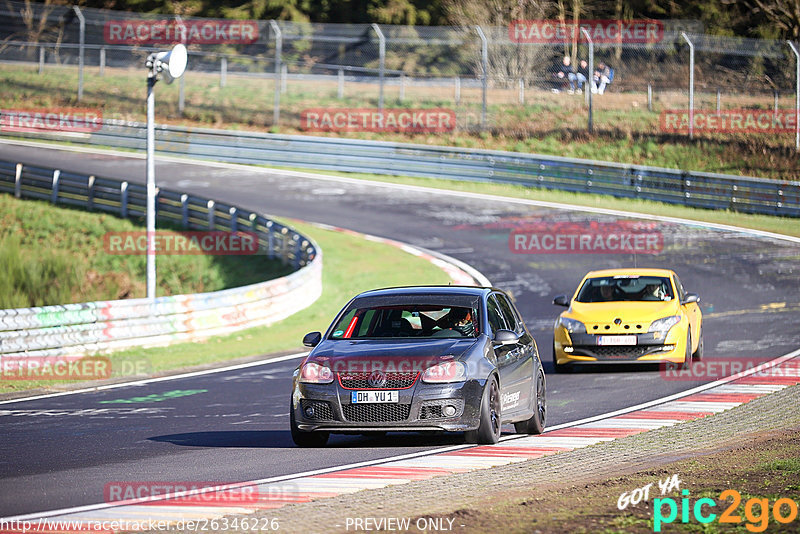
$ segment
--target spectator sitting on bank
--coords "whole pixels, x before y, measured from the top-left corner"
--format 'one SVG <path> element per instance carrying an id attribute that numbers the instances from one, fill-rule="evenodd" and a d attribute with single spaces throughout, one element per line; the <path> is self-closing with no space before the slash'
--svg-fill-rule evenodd
<path id="1" fill-rule="evenodd" d="M 614 75 L 614 70 L 609 66 L 602 62 L 599 62 L 594 72 L 592 84 L 592 93 L 603 94 L 607 86 L 613 81 Z"/>
<path id="2" fill-rule="evenodd" d="M 561 64 L 556 67 L 555 77 L 559 80 L 566 80 L 569 84 L 569 93 L 573 95 L 575 88 L 575 74 L 571 65 L 570 66 L 571 60 L 569 56 L 564 56 Z M 559 92 L 558 87 L 551 90 L 555 93 Z"/>
<path id="3" fill-rule="evenodd" d="M 568 75 L 570 81 L 575 81 L 577 86 L 576 91 L 579 94 L 581 94 L 583 90 L 588 79 L 589 72 L 588 71 L 588 63 L 586 60 L 582 60 L 579 62 L 579 66 L 576 73 L 572 73 Z"/>

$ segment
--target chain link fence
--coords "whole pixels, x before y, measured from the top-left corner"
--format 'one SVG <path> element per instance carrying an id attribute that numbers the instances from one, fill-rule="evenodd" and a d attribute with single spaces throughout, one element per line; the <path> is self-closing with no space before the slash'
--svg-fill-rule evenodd
<path id="1" fill-rule="evenodd" d="M 512 27 L 447 27 L 296 23 L 281 21 L 236 21 L 156 16 L 8 1 L 0 9 L 0 61 L 3 65 L 4 108 L 24 108 L 33 99 L 61 107 L 70 104 L 103 109 L 104 119 L 142 120 L 146 55 L 180 41 L 189 48 L 189 72 L 174 87 L 159 89 L 159 117 L 206 123 L 303 131 L 303 111 L 310 108 L 403 109 L 446 108 L 454 113 L 456 131 L 489 132 L 520 137 L 567 131 L 584 132 L 593 125 L 594 131 L 619 136 L 655 135 L 721 138 L 760 134 L 772 136 L 777 146 L 798 146 L 798 60 L 789 42 L 704 35 L 702 25 L 695 21 L 660 21 L 656 39 L 592 39 L 592 53 L 586 36 L 563 40 L 517 39 Z M 599 88 L 603 76 L 613 73 L 602 94 L 590 91 L 597 71 Z M 571 59 L 567 72 L 562 68 L 565 55 Z M 761 111 L 772 114 L 767 126 Z"/>

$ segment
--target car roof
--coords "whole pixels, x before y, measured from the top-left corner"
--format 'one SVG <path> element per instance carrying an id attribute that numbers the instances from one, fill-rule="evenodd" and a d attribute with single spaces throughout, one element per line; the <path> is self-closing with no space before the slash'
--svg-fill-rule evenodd
<path id="1" fill-rule="evenodd" d="M 586 278 L 610 276 L 630 276 L 634 275 L 647 276 L 657 276 L 668 277 L 674 274 L 673 270 L 653 268 L 627 268 L 623 269 L 608 269 L 591 271 L 584 277 Z"/>
<path id="2" fill-rule="evenodd" d="M 369 297 L 381 297 L 417 295 L 430 295 L 434 294 L 439 295 L 464 296 L 479 297 L 492 291 L 500 291 L 490 287 L 430 285 L 432 286 L 417 286 L 395 287 L 370 290 L 359 294 L 356 298 Z"/>

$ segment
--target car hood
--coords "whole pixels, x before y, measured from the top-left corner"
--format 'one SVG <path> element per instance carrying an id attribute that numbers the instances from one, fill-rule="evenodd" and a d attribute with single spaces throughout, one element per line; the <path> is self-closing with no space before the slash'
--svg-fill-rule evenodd
<path id="1" fill-rule="evenodd" d="M 433 364 L 446 360 L 460 359 L 479 339 L 444 339 L 435 339 L 405 341 L 396 339 L 374 340 L 324 340 L 307 359 L 330 367 L 334 370 L 350 370 L 383 368 L 384 369 L 412 369 L 423 370 Z"/>
<path id="2" fill-rule="evenodd" d="M 619 319 L 622 323 L 618 326 L 623 329 L 625 325 L 640 325 L 645 332 L 651 323 L 659 318 L 680 314 L 679 305 L 676 300 L 669 301 L 652 301 L 592 303 L 573 302 L 565 316 L 583 322 L 589 331 L 593 325 L 610 325 L 613 330 L 615 319 Z"/>

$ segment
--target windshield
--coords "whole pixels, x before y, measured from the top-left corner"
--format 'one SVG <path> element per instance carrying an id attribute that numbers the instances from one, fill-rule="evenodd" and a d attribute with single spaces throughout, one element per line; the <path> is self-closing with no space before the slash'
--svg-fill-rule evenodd
<path id="1" fill-rule="evenodd" d="M 476 337 L 478 333 L 477 310 L 469 307 L 409 304 L 400 306 L 380 306 L 351 309 L 340 319 L 330 335 L 330 339 L 397 338 L 453 338 Z"/>
<path id="2" fill-rule="evenodd" d="M 581 288 L 575 300 L 582 303 L 628 301 L 668 301 L 674 298 L 671 284 L 668 277 L 626 275 L 622 276 L 599 277 L 587 279 Z"/>

